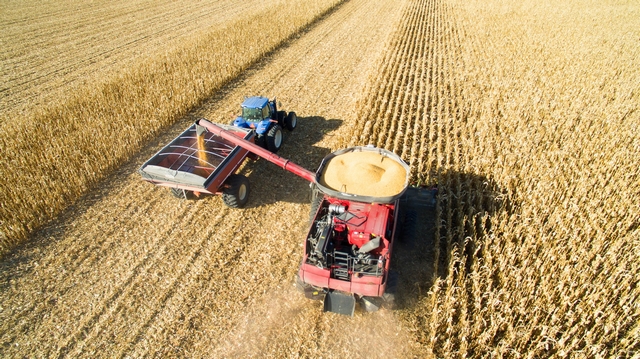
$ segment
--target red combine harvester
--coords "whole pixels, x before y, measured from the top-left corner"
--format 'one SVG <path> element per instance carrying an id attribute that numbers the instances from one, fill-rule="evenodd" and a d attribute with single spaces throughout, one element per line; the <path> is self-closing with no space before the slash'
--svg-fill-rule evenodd
<path id="1" fill-rule="evenodd" d="M 316 174 L 255 144 L 251 135 L 235 127 L 215 124 L 200 118 L 191 129 L 198 135 L 210 139 L 209 143 L 221 142 L 235 146 L 227 150 L 228 156 L 218 152 L 220 161 L 214 170 L 200 173 L 198 166 L 185 166 L 178 170 L 164 167 L 174 161 L 166 160 L 162 165 L 162 150 L 143 165 L 139 171 L 144 179 L 159 185 L 209 193 L 226 192 L 231 186 L 228 179 L 240 175 L 233 174 L 247 155 L 247 151 L 265 159 L 311 182 L 313 196 L 309 231 L 305 240 L 304 253 L 296 280 L 296 287 L 310 299 L 324 299 L 324 310 L 353 316 L 357 301 L 365 311 L 376 311 L 383 303 L 393 301 L 393 295 L 386 290 L 390 285 L 390 259 L 398 227 L 400 198 L 408 186 L 409 168 L 397 155 L 389 151 L 373 147 L 354 147 L 337 151 L 324 158 Z M 381 197 L 364 196 L 338 191 L 322 184 L 321 177 L 331 158 L 351 152 L 372 152 L 396 162 L 405 170 L 404 188 L 398 193 Z M 241 200 L 246 203 L 246 192 Z"/>
<path id="2" fill-rule="evenodd" d="M 305 242 L 303 259 L 296 280 L 296 285 L 309 299 L 324 299 L 324 310 L 353 316 L 356 302 L 360 302 L 362 308 L 367 311 L 377 311 L 382 304 L 392 302 L 395 296 L 388 290 L 393 281 L 390 270 L 390 258 L 399 227 L 399 211 L 400 199 L 407 188 L 409 168 L 398 156 L 389 151 L 373 147 L 354 147 L 337 151 L 324 158 L 316 174 L 310 218 L 311 225 Z M 397 162 L 404 168 L 406 174 L 403 190 L 391 196 L 363 196 L 337 191 L 324 185 L 320 179 L 327 165 L 333 158 L 352 152 L 373 152 Z"/>

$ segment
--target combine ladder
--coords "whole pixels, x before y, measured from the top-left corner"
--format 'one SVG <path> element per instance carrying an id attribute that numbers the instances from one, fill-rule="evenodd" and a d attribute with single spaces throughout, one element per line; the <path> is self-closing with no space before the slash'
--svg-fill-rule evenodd
<path id="1" fill-rule="evenodd" d="M 333 276 L 334 278 L 343 280 L 348 281 L 350 280 L 349 267 L 350 269 L 350 261 L 348 253 L 338 251 L 334 251 L 333 255 L 334 261 L 332 268 Z"/>

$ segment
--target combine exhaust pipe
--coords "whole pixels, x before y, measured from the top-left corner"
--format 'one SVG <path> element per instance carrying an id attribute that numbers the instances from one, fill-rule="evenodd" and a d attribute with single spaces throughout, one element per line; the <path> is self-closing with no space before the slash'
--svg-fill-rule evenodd
<path id="1" fill-rule="evenodd" d="M 233 132 L 226 130 L 216 125 L 205 119 L 200 119 L 195 122 L 197 134 L 200 135 L 204 132 L 204 129 L 233 143 L 255 154 L 304 179 L 312 183 L 316 183 L 316 175 L 312 172 L 259 146 L 253 143 L 236 136 Z"/>

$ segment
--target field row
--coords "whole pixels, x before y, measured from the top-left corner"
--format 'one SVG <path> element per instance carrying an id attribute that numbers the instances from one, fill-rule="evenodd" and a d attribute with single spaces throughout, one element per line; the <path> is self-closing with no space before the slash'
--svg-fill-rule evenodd
<path id="1" fill-rule="evenodd" d="M 16 121 L 26 113 L 32 113 L 35 108 L 63 100 L 70 89 L 100 81 L 108 74 L 146 59 L 170 51 L 182 42 L 224 26 L 238 16 L 249 18 L 267 9 L 267 3 L 258 1 L 218 1 L 184 2 L 138 0 L 134 1 L 99 1 L 89 2 L 67 1 L 43 2 L 30 1 L 12 2 L 5 4 L 0 12 L 0 43 L 4 44 L 0 58 L 0 115 L 1 121 Z"/>
<path id="2" fill-rule="evenodd" d="M 174 122 L 248 67 L 337 5 L 338 0 L 328 0 L 310 3 L 298 0 L 275 2 L 267 10 L 253 14 L 249 17 L 238 16 L 209 32 L 196 32 L 179 46 L 108 75 L 89 85 L 70 90 L 59 102 L 51 103 L 28 114 L 0 124 L 0 148 L 4 154 L 5 168 L 9 169 L 0 179 L 1 202 L 0 215 L 4 224 L 0 233 L 0 253 L 4 253 L 27 238 L 28 234 L 58 214 L 104 176 L 126 160 L 162 128 Z M 263 28 L 271 28 L 269 33 L 263 32 Z M 271 27 L 274 22 L 282 25 Z"/>
<path id="3" fill-rule="evenodd" d="M 405 276 L 405 294 L 418 299 L 402 314 L 406 325 L 412 328 L 426 355 L 453 357 L 496 355 L 550 356 L 584 352 L 587 356 L 627 356 L 640 349 L 637 329 L 640 291 L 635 285 L 640 254 L 634 249 L 640 211 L 633 199 L 640 195 L 639 175 L 640 138 L 633 124 L 638 122 L 639 70 L 631 65 L 639 48 L 634 40 L 637 6 L 617 7 L 610 3 L 578 5 L 572 1 L 532 4 L 413 0 L 360 106 L 352 144 L 371 143 L 397 152 L 411 165 L 414 184 L 438 185 L 439 192 L 434 239 L 428 233 L 418 234 L 424 243 L 433 243 L 433 254 L 422 248 L 436 280 L 413 284 L 416 295 L 410 295 L 410 279 Z M 591 14 L 606 13 L 604 20 Z"/>
<path id="4" fill-rule="evenodd" d="M 363 130 L 359 138 L 353 139 L 353 143 L 372 143 L 379 147 L 384 147 L 397 153 L 407 160 L 411 167 L 413 183 L 434 184 L 436 169 L 458 164 L 458 159 L 453 156 L 455 149 L 448 136 L 456 122 L 452 116 L 452 111 L 457 107 L 454 102 L 457 96 L 456 72 L 451 70 L 457 65 L 453 60 L 457 57 L 459 44 L 457 30 L 448 18 L 447 8 L 442 2 L 431 1 L 429 2 L 415 2 L 412 8 L 408 11 L 405 26 L 398 30 L 398 34 L 392 51 L 388 51 L 381 70 L 372 82 L 373 86 L 368 89 L 367 102 L 362 103 L 359 121 Z"/>

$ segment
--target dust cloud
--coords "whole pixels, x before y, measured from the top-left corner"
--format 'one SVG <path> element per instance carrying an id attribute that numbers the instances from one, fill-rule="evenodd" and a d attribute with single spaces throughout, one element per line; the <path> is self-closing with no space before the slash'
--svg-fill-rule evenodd
<path id="1" fill-rule="evenodd" d="M 307 299 L 292 287 L 287 286 L 267 292 L 247 308 L 246 312 L 222 340 L 219 346 L 213 350 L 213 357 L 246 357 L 251 358 L 262 357 L 308 357 L 313 356 L 327 358 L 363 357 L 370 358 L 405 358 L 411 356 L 410 336 L 392 310 L 384 309 L 374 313 L 367 313 L 357 309 L 354 317 L 322 312 L 322 302 Z"/>

